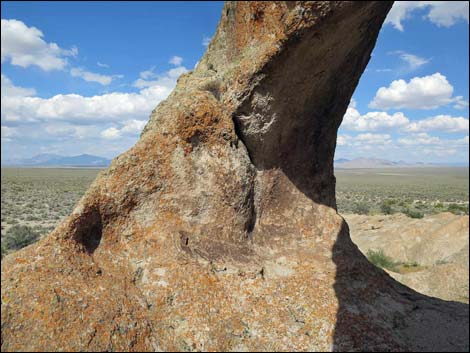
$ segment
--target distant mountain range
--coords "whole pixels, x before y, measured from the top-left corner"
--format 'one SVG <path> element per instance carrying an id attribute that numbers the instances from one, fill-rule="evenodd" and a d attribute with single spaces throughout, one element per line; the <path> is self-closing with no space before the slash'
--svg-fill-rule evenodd
<path id="1" fill-rule="evenodd" d="M 110 165 L 111 160 L 103 157 L 85 154 L 74 156 L 65 156 L 54 154 L 40 154 L 33 157 L 22 159 L 1 161 L 1 166 L 32 167 L 106 167 Z M 403 161 L 392 161 L 384 159 L 372 158 L 361 158 L 351 159 L 341 158 L 334 161 L 335 168 L 342 169 L 367 168 L 382 168 L 393 167 L 397 168 L 406 167 L 435 167 L 464 166 L 468 167 L 468 163 L 424 163 L 422 162 L 410 163 Z"/>
<path id="2" fill-rule="evenodd" d="M 110 164 L 111 160 L 106 158 L 87 154 L 83 154 L 75 156 L 63 156 L 55 154 L 40 154 L 33 157 L 24 159 L 10 160 L 2 161 L 0 165 L 5 166 L 38 167 L 105 167 Z"/>
<path id="3" fill-rule="evenodd" d="M 436 167 L 463 166 L 468 166 L 468 163 L 427 163 L 419 162 L 411 163 L 400 160 L 401 161 L 392 161 L 384 159 L 372 158 L 362 158 L 349 159 L 341 158 L 334 161 L 335 168 L 342 169 L 367 168 L 387 168 L 392 167 L 396 168 L 415 167 Z"/>

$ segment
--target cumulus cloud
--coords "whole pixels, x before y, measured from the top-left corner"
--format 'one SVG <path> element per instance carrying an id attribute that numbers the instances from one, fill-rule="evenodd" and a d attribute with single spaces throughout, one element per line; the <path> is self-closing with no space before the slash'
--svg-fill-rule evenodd
<path id="1" fill-rule="evenodd" d="M 361 115 L 358 110 L 350 106 L 347 110 L 342 123 L 342 128 L 353 131 L 375 131 L 406 127 L 409 123 L 409 119 L 400 112 L 395 113 L 391 115 L 385 112 L 369 112 L 365 115 Z"/>
<path id="2" fill-rule="evenodd" d="M 345 130 L 361 132 L 374 131 L 390 131 L 392 130 L 404 132 L 412 132 L 414 133 L 436 131 L 448 133 L 464 133 L 469 131 L 469 120 L 463 117 L 456 117 L 448 115 L 440 115 L 418 120 L 412 120 L 405 116 L 402 112 L 398 112 L 391 114 L 381 111 L 374 111 L 361 115 L 359 111 L 355 108 L 355 102 L 352 101 L 343 118 L 341 128 Z"/>
<path id="3" fill-rule="evenodd" d="M 75 125 L 70 123 L 64 122 L 54 122 L 50 124 L 44 124 L 44 131 L 53 138 L 54 141 L 61 141 L 73 139 L 78 139 L 80 140 L 85 139 L 89 139 L 96 136 L 96 130 L 95 126 L 91 125 L 85 126 Z"/>
<path id="4" fill-rule="evenodd" d="M 386 24 L 390 24 L 398 30 L 405 31 L 402 22 L 410 18 L 419 10 L 426 11 L 425 18 L 434 24 L 440 27 L 449 27 L 460 21 L 464 21 L 469 22 L 469 3 L 466 1 L 396 1 L 394 4 L 385 21 Z"/>
<path id="5" fill-rule="evenodd" d="M 137 120 L 133 119 L 124 122 L 124 126 L 122 127 L 121 132 L 133 135 L 141 134 L 140 133 L 146 125 L 147 121 L 143 120 Z"/>
<path id="6" fill-rule="evenodd" d="M 140 120 L 136 120 L 132 119 L 134 120 L 129 120 L 124 122 L 122 127 L 120 129 L 113 127 L 107 129 L 101 132 L 101 137 L 108 139 L 116 139 L 124 135 L 135 136 L 139 134 L 142 130 L 146 124 L 146 121 Z"/>
<path id="7" fill-rule="evenodd" d="M 154 86 L 143 89 L 137 93 L 124 93 L 116 92 L 107 94 L 88 97 L 75 94 L 57 95 L 50 98 L 30 97 L 5 97 L 2 101 L 2 120 L 20 123 L 36 121 L 44 121 L 53 120 L 74 122 L 77 124 L 87 124 L 100 121 L 118 121 L 135 117 L 147 118 L 148 114 L 159 102 L 167 97 L 173 87 L 167 86 Z"/>
<path id="8" fill-rule="evenodd" d="M 2 74 L 1 75 L 1 94 L 2 98 L 7 96 L 14 97 L 26 97 L 35 95 L 36 93 L 35 89 L 31 88 L 26 88 L 15 86 L 8 77 Z"/>
<path id="9" fill-rule="evenodd" d="M 138 134 L 143 127 L 151 111 L 158 103 L 166 98 L 173 89 L 180 74 L 188 71 L 184 66 L 178 66 L 164 73 L 156 74 L 154 68 L 140 74 L 141 78 L 135 82 L 134 86 L 138 87 L 140 91 L 130 93 L 116 92 L 92 96 L 84 96 L 76 94 L 60 94 L 47 98 L 37 97 L 34 89 L 15 86 L 9 78 L 3 75 L 1 81 L 2 85 L 1 116 L 2 121 L 15 125 L 34 122 L 67 122 L 76 125 L 86 125 L 110 123 L 110 122 L 123 123 L 117 134 Z M 108 138 L 117 133 L 113 129 L 104 134 Z M 150 77 L 154 80 L 145 80 L 141 77 Z M 78 73 L 82 76 L 83 70 Z"/>
<path id="10" fill-rule="evenodd" d="M 80 68 L 72 68 L 70 71 L 71 76 L 75 77 L 79 77 L 86 81 L 91 82 L 96 82 L 102 85 L 108 85 L 112 82 L 113 78 L 112 76 L 107 75 L 103 75 L 86 71 Z"/>
<path id="11" fill-rule="evenodd" d="M 99 122 L 123 121 L 132 119 L 139 120 L 146 120 L 152 109 L 161 101 L 166 98 L 175 86 L 178 76 L 188 70 L 183 67 L 176 67 L 165 73 L 156 75 L 156 79 L 149 81 L 140 79 L 133 84 L 140 89 L 137 93 L 130 93 L 116 92 L 88 97 L 76 94 L 61 94 L 48 98 L 37 97 L 34 90 L 15 86 L 6 76 L 2 76 L 2 92 L 1 111 L 2 121 L 21 123 L 39 121 L 66 121 L 81 125 Z"/>
<path id="12" fill-rule="evenodd" d="M 437 144 L 441 142 L 440 138 L 439 137 L 431 136 L 426 133 L 419 133 L 415 134 L 411 134 L 410 136 L 403 138 L 398 139 L 398 143 L 405 145 L 428 145 Z"/>
<path id="13" fill-rule="evenodd" d="M 399 160 L 436 162 L 446 157 L 452 157 L 448 161 L 460 162 L 468 159 L 468 142 L 469 120 L 465 118 L 446 115 L 440 115 L 418 120 L 411 120 L 402 113 L 389 114 L 385 112 L 369 112 L 363 115 L 356 109 L 356 102 L 352 100 L 346 113 L 337 138 L 337 158 L 356 158 L 360 156 L 383 158 L 394 160 Z M 461 135 L 454 138 L 446 138 L 446 134 L 461 134 L 466 133 L 465 137 Z M 430 132 L 437 132 L 440 136 L 432 136 Z M 381 133 L 373 133 L 377 130 Z"/>
<path id="14" fill-rule="evenodd" d="M 441 158 L 453 156 L 453 161 L 462 161 L 468 159 L 468 135 L 462 138 L 452 139 L 445 139 L 425 133 L 412 133 L 399 138 L 394 138 L 387 134 L 366 134 L 368 133 L 355 136 L 339 134 L 337 142 L 338 148 L 337 154 L 343 158 L 356 158 L 360 156 L 383 158 L 393 160 L 421 161 L 434 162 L 439 161 Z"/>
<path id="15" fill-rule="evenodd" d="M 180 66 L 182 64 L 183 60 L 183 58 L 178 56 L 174 56 L 170 58 L 169 63 L 176 66 Z"/>
<path id="16" fill-rule="evenodd" d="M 387 134 L 383 134 L 363 133 L 365 134 L 360 134 L 355 137 L 354 140 L 361 143 L 370 144 L 389 144 L 391 141 L 391 135 Z"/>
<path id="17" fill-rule="evenodd" d="M 452 98 L 453 90 L 453 86 L 448 82 L 446 77 L 438 72 L 432 75 L 421 77 L 414 77 L 408 82 L 402 79 L 393 81 L 389 87 L 381 87 L 376 93 L 375 97 L 369 104 L 369 108 L 390 109 L 408 108 L 411 109 L 434 109 L 455 101 L 455 98 Z"/>
<path id="18" fill-rule="evenodd" d="M 337 139 L 337 146 L 353 146 L 360 147 L 369 146 L 386 145 L 391 143 L 392 139 L 391 135 L 387 134 L 362 133 L 356 136 L 346 135 L 339 135 Z"/>
<path id="19" fill-rule="evenodd" d="M 108 68 L 111 66 L 108 65 L 103 63 L 97 62 L 97 66 L 104 68 Z"/>
<path id="20" fill-rule="evenodd" d="M 469 120 L 462 117 L 454 117 L 447 115 L 439 115 L 437 116 L 409 123 L 410 124 L 403 130 L 411 132 L 417 132 L 436 131 L 452 133 L 460 133 L 469 131 Z"/>
<path id="21" fill-rule="evenodd" d="M 121 134 L 119 130 L 117 128 L 113 127 L 111 127 L 101 132 L 101 136 L 106 139 L 115 139 L 119 138 Z"/>
<path id="22" fill-rule="evenodd" d="M 44 41 L 42 32 L 38 29 L 34 27 L 29 27 L 21 21 L 13 19 L 1 19 L 1 59 L 2 63 L 9 60 L 11 64 L 25 68 L 33 65 L 38 67 L 45 71 L 60 70 L 64 69 L 67 64 L 67 56 L 76 56 L 78 53 L 77 47 L 73 47 L 68 50 L 60 48 L 56 43 L 49 43 Z"/>

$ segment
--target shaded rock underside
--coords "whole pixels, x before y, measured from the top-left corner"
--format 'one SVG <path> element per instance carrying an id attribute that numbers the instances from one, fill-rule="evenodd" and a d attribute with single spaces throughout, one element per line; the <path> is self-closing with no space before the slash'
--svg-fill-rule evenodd
<path id="1" fill-rule="evenodd" d="M 2 350 L 407 350 L 468 350 L 468 306 L 424 297 L 401 285 L 367 262 L 350 240 L 347 225 L 335 210 L 333 162 L 337 131 L 352 94 L 367 63 L 391 2 L 243 2 L 226 4 L 215 36 L 195 71 L 181 76 L 173 93 L 155 109 L 138 143 L 101 173 L 70 216 L 56 230 L 40 242 L 2 260 Z"/>

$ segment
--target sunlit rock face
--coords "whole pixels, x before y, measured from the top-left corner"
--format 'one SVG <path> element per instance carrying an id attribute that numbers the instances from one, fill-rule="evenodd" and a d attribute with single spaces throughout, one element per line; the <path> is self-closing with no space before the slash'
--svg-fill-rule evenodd
<path id="1" fill-rule="evenodd" d="M 468 306 L 426 298 L 402 286 L 367 262 L 350 240 L 347 225 L 335 210 L 333 162 L 337 131 L 352 94 L 367 63 L 391 2 L 230 2 L 225 5 L 217 32 L 195 70 L 180 77 L 173 93 L 153 111 L 137 145 L 115 159 L 109 168 L 101 173 L 69 217 L 55 231 L 39 242 L 2 260 L 2 350 L 128 350 L 132 351 L 177 350 L 457 350 L 468 349 Z"/>

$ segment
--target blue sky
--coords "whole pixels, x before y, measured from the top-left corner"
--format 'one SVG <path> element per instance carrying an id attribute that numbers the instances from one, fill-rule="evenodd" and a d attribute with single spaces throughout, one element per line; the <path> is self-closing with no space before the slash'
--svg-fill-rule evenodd
<path id="1" fill-rule="evenodd" d="M 29 157 L 41 153 L 72 155 L 87 153 L 113 158 L 134 144 L 152 109 L 171 92 L 180 74 L 193 68 L 203 54 L 220 18 L 223 2 L 1 2 L 2 28 L 2 55 L 1 160 Z M 468 162 L 469 39 L 468 2 L 406 2 L 396 2 L 382 29 L 370 62 L 357 88 L 338 135 L 337 158 L 375 157 L 396 160 L 432 162 Z"/>

